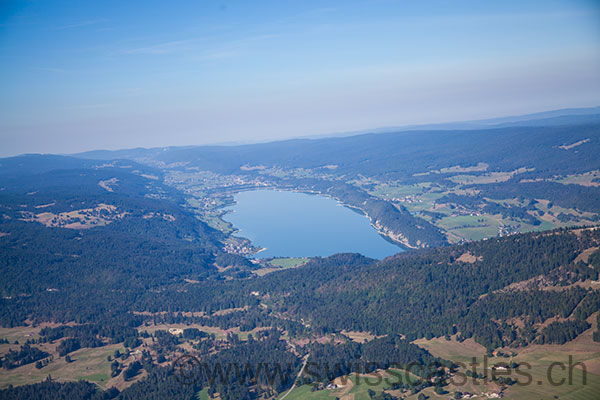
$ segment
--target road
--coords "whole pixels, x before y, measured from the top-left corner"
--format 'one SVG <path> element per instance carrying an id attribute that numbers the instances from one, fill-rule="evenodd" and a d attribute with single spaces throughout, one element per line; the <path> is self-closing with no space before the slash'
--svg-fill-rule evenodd
<path id="1" fill-rule="evenodd" d="M 307 363 L 309 358 L 309 354 L 308 353 L 305 357 L 305 359 L 301 369 L 298 374 L 292 386 L 279 400 L 284 400 L 291 392 L 297 385 L 297 383 L 302 374 Z"/>

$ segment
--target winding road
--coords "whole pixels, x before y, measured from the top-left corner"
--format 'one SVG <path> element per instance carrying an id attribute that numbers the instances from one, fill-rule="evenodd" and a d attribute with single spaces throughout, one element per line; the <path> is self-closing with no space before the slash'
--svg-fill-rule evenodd
<path id="1" fill-rule="evenodd" d="M 292 386 L 279 400 L 282 400 L 286 398 L 297 385 L 297 383 L 300 377 L 303 372 L 306 365 L 308 361 L 309 357 L 310 354 L 307 354 L 303 363 L 302 367 L 297 376 Z"/>

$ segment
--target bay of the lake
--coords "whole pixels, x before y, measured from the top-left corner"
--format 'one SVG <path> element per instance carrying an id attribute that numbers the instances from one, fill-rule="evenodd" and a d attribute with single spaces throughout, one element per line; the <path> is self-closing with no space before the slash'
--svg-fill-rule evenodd
<path id="1" fill-rule="evenodd" d="M 288 191 L 270 190 L 243 191 L 234 196 L 235 204 L 229 207 L 224 219 L 232 223 L 238 231 L 235 235 L 250 239 L 255 246 L 267 248 L 257 254 L 257 258 L 280 257 L 297 257 L 328 256 L 336 253 L 349 252 L 357 252 L 366 256 L 379 259 L 403 251 L 403 249 L 382 237 L 371 225 L 367 217 L 343 206 L 334 199 L 316 195 Z"/>

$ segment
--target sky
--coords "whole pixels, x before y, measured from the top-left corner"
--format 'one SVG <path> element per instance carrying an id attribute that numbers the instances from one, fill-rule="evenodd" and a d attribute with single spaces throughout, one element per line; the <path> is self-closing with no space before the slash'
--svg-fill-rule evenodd
<path id="1" fill-rule="evenodd" d="M 397 126 L 480 119 L 573 107 L 600 106 L 600 0 L 472 1 L 453 0 L 239 1 L 124 1 L 0 0 L 0 157 L 26 153 L 71 153 L 95 149 L 113 149 L 262 141 Z"/>

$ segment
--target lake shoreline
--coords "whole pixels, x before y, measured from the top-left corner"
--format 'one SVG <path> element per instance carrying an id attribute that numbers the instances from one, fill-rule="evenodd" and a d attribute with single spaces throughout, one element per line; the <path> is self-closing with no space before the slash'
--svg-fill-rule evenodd
<path id="1" fill-rule="evenodd" d="M 373 250 L 378 256 L 374 258 L 384 258 L 390 255 L 398 253 L 407 250 L 407 243 L 402 241 L 403 238 L 391 232 L 387 231 L 365 213 L 362 209 L 348 204 L 329 194 L 311 190 L 290 189 L 278 187 L 260 187 L 258 188 L 248 188 L 227 194 L 233 197 L 222 214 L 225 221 L 235 227 L 235 231 L 230 234 L 236 238 L 246 240 L 260 249 L 251 255 L 251 258 L 267 250 L 265 247 L 274 248 L 271 246 L 264 246 L 263 240 L 258 240 L 247 236 L 255 236 L 253 235 L 245 235 L 241 232 L 248 231 L 247 226 L 241 226 L 236 218 L 246 219 L 246 223 L 251 223 L 247 220 L 252 220 L 257 213 L 261 215 L 265 219 L 272 218 L 263 210 L 259 210 L 263 207 L 257 205 L 255 211 L 244 210 L 248 215 L 242 216 L 237 214 L 240 209 L 233 209 L 239 205 L 239 199 L 234 197 L 243 193 L 256 192 L 262 194 L 258 195 L 269 199 L 267 192 L 286 194 L 300 194 L 310 196 L 314 196 L 320 199 L 324 199 L 333 200 L 335 207 L 341 206 L 341 209 L 352 211 L 352 215 L 358 214 L 361 220 L 358 220 L 348 214 L 340 213 L 330 208 L 325 214 L 323 210 L 316 210 L 308 211 L 301 220 L 314 217 L 318 219 L 312 222 L 317 226 L 324 220 L 334 215 L 338 220 L 332 224 L 343 226 L 349 223 L 354 227 L 345 231 L 337 227 L 338 232 L 326 238 L 321 238 L 324 242 L 317 246 L 321 248 L 320 253 L 326 247 L 325 243 L 332 243 L 332 246 L 342 248 L 342 250 L 330 252 L 327 255 L 343 252 L 352 252 L 357 251 L 352 249 L 344 250 L 344 240 L 352 240 L 358 243 L 359 249 L 361 245 L 366 246 L 360 252 L 373 254 Z M 281 256 L 290 257 L 308 257 L 317 256 L 323 254 L 315 254 L 287 252 L 280 254 L 265 254 L 262 258 Z M 303 206 L 304 200 L 291 198 L 286 200 L 283 204 L 278 204 L 272 208 L 277 209 L 288 206 L 286 203 L 291 200 L 292 203 L 300 201 L 300 209 Z M 278 227 L 277 232 L 287 232 L 287 235 L 293 234 L 288 225 Z M 274 235 L 262 226 L 256 226 L 255 229 L 263 231 L 263 235 Z M 315 231 L 308 234 L 304 231 L 307 237 L 311 237 L 325 227 L 323 226 Z M 290 215 L 295 214 L 298 210 L 289 210 L 285 217 L 294 219 Z M 331 207 L 325 203 L 311 203 L 321 208 Z M 371 230 L 377 234 L 378 239 L 374 239 L 370 234 Z M 369 222 L 365 225 L 361 222 L 363 217 Z M 356 241 L 360 235 L 364 235 L 364 240 Z M 386 246 L 390 246 L 387 251 L 383 250 Z M 377 241 L 382 239 L 385 245 Z M 366 227 L 369 231 L 364 231 Z M 297 234 L 303 234 L 302 231 Z M 317 216 L 321 213 L 321 217 Z M 290 242 L 294 243 L 294 239 Z M 351 220 L 355 222 L 348 222 Z M 326 227 L 330 229 L 333 227 Z"/>

